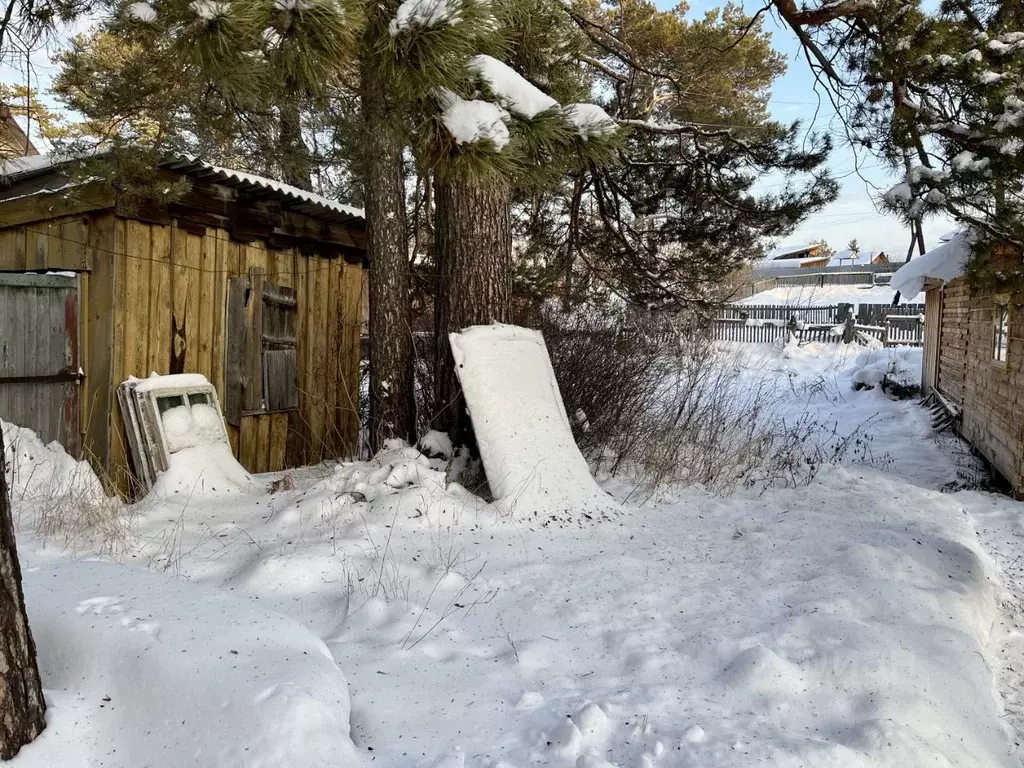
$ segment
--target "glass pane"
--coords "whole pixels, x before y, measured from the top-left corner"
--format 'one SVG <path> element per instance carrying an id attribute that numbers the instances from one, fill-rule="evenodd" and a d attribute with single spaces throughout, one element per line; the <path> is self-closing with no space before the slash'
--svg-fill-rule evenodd
<path id="1" fill-rule="evenodd" d="M 189 402 L 191 406 L 200 405 L 212 405 L 210 394 L 209 393 L 203 392 L 190 392 L 188 395 Z"/>
<path id="2" fill-rule="evenodd" d="M 160 396 L 156 398 L 158 410 L 161 415 L 171 408 L 179 407 L 186 405 L 184 395 L 171 395 L 169 396 Z"/>
<path id="3" fill-rule="evenodd" d="M 994 359 L 1001 362 L 1005 362 L 1007 358 L 1009 315 L 1008 307 L 1004 306 L 996 306 L 994 316 L 994 329 L 995 341 L 993 353 Z"/>

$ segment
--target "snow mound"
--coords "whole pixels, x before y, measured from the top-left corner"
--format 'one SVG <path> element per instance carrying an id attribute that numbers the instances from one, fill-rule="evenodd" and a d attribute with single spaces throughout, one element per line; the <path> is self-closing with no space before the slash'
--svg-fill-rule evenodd
<path id="1" fill-rule="evenodd" d="M 445 491 L 445 473 L 432 467 L 430 459 L 419 451 L 400 440 L 388 440 L 371 462 L 357 462 L 341 464 L 332 474 L 313 488 L 310 495 L 315 496 L 317 491 L 328 489 L 338 494 L 351 494 L 360 496 L 367 501 L 373 501 L 414 486 L 433 496 L 443 495 Z M 447 435 L 431 431 L 423 440 L 433 435 L 439 436 L 436 442 L 440 444 L 440 438 L 447 440 Z M 452 444 L 448 441 L 449 450 Z"/>
<path id="2" fill-rule="evenodd" d="M 454 448 L 451 439 L 447 433 L 431 430 L 420 438 L 418 445 L 419 450 L 428 456 L 449 459 L 454 455 Z"/>
<path id="3" fill-rule="evenodd" d="M 855 389 L 870 389 L 880 386 L 888 393 L 899 396 L 906 396 L 917 392 L 921 376 L 923 353 L 922 348 L 896 347 L 892 348 L 870 350 L 858 355 L 849 372 L 850 379 Z"/>
<path id="4" fill-rule="evenodd" d="M 475 326 L 450 335 L 452 350 L 491 491 L 496 501 L 504 508 L 521 514 L 566 512 L 583 515 L 616 510 L 616 504 L 598 487 L 574 439 L 542 335 L 536 331 L 510 325 L 497 324 L 488 326 Z"/>
<path id="5" fill-rule="evenodd" d="M 947 282 L 963 275 L 975 240 L 973 234 L 968 231 L 960 231 L 923 255 L 911 260 L 893 274 L 891 281 L 891 288 L 907 296 L 918 294 L 923 290 L 925 281 L 930 278 L 939 279 Z"/>
<path id="6" fill-rule="evenodd" d="M 186 498 L 223 495 L 236 495 L 248 492 L 252 488 L 253 478 L 234 457 L 229 446 L 219 442 L 193 442 L 190 436 L 195 432 L 185 432 L 175 452 L 170 455 L 168 469 L 158 475 L 148 498 Z M 173 438 L 168 433 L 168 440 L 180 438 Z"/>
<path id="7" fill-rule="evenodd" d="M 42 736 L 18 755 L 17 768 L 76 768 L 103 764 L 110 768 L 176 768 L 183 766 L 222 768 L 359 766 L 363 761 L 349 734 L 350 704 L 346 680 L 322 642 L 292 619 L 231 597 L 135 569 L 97 562 L 73 562 L 26 571 L 24 583 L 30 622 L 36 642 L 44 688 L 49 702 L 48 726 Z"/>
<path id="8" fill-rule="evenodd" d="M 5 470 L 12 499 L 52 499 L 72 494 L 85 500 L 101 500 L 107 498 L 102 484 L 87 461 L 77 461 L 56 441 L 45 445 L 32 430 L 0 420 L 0 427 L 3 433 Z"/>

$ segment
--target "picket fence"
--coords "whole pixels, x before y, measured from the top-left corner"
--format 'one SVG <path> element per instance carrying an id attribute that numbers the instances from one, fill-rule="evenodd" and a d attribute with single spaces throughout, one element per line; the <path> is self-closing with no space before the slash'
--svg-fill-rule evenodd
<path id="1" fill-rule="evenodd" d="M 711 324 L 711 336 L 717 340 L 751 343 L 772 343 L 793 333 L 800 342 L 840 343 L 851 334 L 845 334 L 845 316 L 851 305 L 842 305 L 844 315 L 840 315 L 840 305 L 820 307 L 795 307 L 775 305 L 736 305 L 723 308 Z M 874 339 L 886 346 L 923 346 L 923 305 L 907 305 L 900 307 L 885 305 L 860 305 L 852 325 L 852 335 L 855 341 L 864 342 Z"/>

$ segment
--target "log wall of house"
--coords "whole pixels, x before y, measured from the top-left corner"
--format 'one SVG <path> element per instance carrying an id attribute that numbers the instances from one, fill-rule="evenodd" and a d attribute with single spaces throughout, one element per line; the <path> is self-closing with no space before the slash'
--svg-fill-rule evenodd
<path id="1" fill-rule="evenodd" d="M 1024 292 L 999 296 L 1009 302 L 1009 336 L 1006 362 L 995 360 L 993 355 L 994 335 L 993 307 L 997 293 L 972 293 L 966 279 L 958 278 L 942 288 L 942 317 L 938 369 L 938 389 L 963 409 L 959 431 L 1009 482 L 1018 495 L 1024 494 Z M 1009 253 L 1000 256 L 1004 259 L 1021 258 Z"/>
<path id="2" fill-rule="evenodd" d="M 265 281 L 296 290 L 299 409 L 284 412 L 243 416 L 238 427 L 228 426 L 233 450 L 242 465 L 252 472 L 272 471 L 354 453 L 358 435 L 358 372 L 364 277 L 362 268 L 341 258 L 303 253 L 296 248 L 268 248 L 263 241 L 237 242 L 223 229 L 145 223 L 103 211 L 0 229 L 0 270 L 70 269 L 80 273 L 83 387 L 82 430 L 86 454 L 122 493 L 130 491 L 128 452 L 115 387 L 126 378 L 183 371 L 202 373 L 213 383 L 224 402 L 227 278 L 248 275 L 250 270 L 262 270 Z"/>

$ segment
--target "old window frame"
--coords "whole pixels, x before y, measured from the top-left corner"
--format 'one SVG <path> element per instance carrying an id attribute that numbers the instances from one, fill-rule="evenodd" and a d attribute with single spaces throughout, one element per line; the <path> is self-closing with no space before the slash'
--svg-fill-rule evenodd
<path id="1" fill-rule="evenodd" d="M 299 409 L 298 376 L 298 301 L 295 289 L 267 282 L 263 269 L 253 268 L 248 276 L 229 277 L 226 328 L 224 415 L 228 423 L 239 427 L 242 417 L 294 411 Z"/>
<path id="2" fill-rule="evenodd" d="M 214 408 L 221 417 L 221 441 L 230 448 L 229 440 L 223 421 L 223 413 L 215 388 L 209 383 L 178 386 L 163 386 L 139 390 L 138 386 L 146 379 L 130 379 L 119 385 L 117 393 L 133 462 L 135 478 L 146 492 L 155 484 L 158 473 L 168 470 L 171 453 L 164 430 L 159 400 L 174 397 L 181 397 L 185 406 L 192 410 L 192 397 L 201 396 L 206 399 L 206 404 Z"/>
<path id="3" fill-rule="evenodd" d="M 1008 296 L 996 296 L 993 302 L 992 313 L 992 361 L 998 364 L 1006 365 L 1008 356 L 1008 344 L 1010 321 L 1010 305 Z"/>

